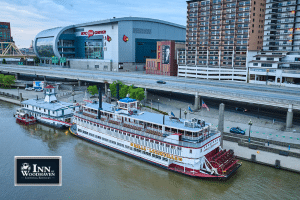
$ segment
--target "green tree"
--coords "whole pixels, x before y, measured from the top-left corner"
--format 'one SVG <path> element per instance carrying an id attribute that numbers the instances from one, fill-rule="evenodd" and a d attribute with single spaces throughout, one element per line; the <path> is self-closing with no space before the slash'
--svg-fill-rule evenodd
<path id="1" fill-rule="evenodd" d="M 4 85 L 4 74 L 0 74 L 0 87 L 3 87 Z"/>
<path id="2" fill-rule="evenodd" d="M 136 97 L 136 99 L 140 101 L 144 99 L 145 98 L 144 89 L 142 88 L 137 88 Z"/>
<path id="3" fill-rule="evenodd" d="M 120 98 L 125 98 L 127 95 L 128 93 L 130 96 L 130 98 L 139 100 L 140 101 L 144 99 L 145 97 L 144 93 L 144 89 L 142 88 L 137 88 L 133 86 L 135 85 L 128 86 L 123 84 L 122 82 L 118 81 L 114 81 L 109 87 L 111 91 L 112 96 L 116 97 L 116 84 L 119 83 L 119 94 Z"/>
<path id="4" fill-rule="evenodd" d="M 92 85 L 94 86 L 89 86 L 87 89 L 90 94 L 93 95 L 98 94 L 98 90 L 96 85 Z"/>
<path id="5" fill-rule="evenodd" d="M 123 85 L 119 92 L 120 98 L 125 98 L 128 93 L 129 87 L 130 86 L 124 85 Z"/>
<path id="6" fill-rule="evenodd" d="M 7 64 L 6 60 L 3 58 L 2 63 L 3 64 Z"/>
<path id="7" fill-rule="evenodd" d="M 15 76 L 11 75 L 8 75 L 4 76 L 4 81 L 3 79 L 4 87 L 7 88 L 11 88 L 11 84 L 12 86 L 15 82 L 15 78 L 16 80 Z"/>
<path id="8" fill-rule="evenodd" d="M 114 97 L 116 97 L 116 86 L 118 82 L 119 84 L 119 92 L 124 85 L 121 81 L 114 81 L 113 83 L 109 85 L 110 91 L 111 91 L 111 95 Z"/>

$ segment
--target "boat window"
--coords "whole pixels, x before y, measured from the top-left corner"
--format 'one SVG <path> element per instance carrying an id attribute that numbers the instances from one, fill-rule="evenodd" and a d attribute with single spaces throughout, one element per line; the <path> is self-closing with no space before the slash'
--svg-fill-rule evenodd
<path id="1" fill-rule="evenodd" d="M 181 147 L 177 147 L 178 150 L 181 150 Z"/>
<path id="2" fill-rule="evenodd" d="M 144 140 L 147 142 L 150 140 L 148 139 Z"/>
<path id="3" fill-rule="evenodd" d="M 154 143 L 154 141 L 152 140 L 149 141 L 152 143 Z"/>
<path id="4" fill-rule="evenodd" d="M 96 126 L 99 127 L 99 125 Z"/>
<path id="5" fill-rule="evenodd" d="M 170 145 L 166 144 L 166 147 L 170 147 Z"/>
<path id="6" fill-rule="evenodd" d="M 170 147 L 173 149 L 176 147 L 172 146 Z"/>
<path id="7" fill-rule="evenodd" d="M 139 139 L 139 136 L 136 136 L 137 139 Z"/>
<path id="8" fill-rule="evenodd" d="M 190 149 L 190 153 L 192 153 L 192 149 Z"/>
<path id="9" fill-rule="evenodd" d="M 106 129 L 106 127 L 103 128 Z"/>
<path id="10" fill-rule="evenodd" d="M 44 109 L 44 112 L 46 112 L 46 109 Z"/>
<path id="11" fill-rule="evenodd" d="M 132 133 L 131 136 L 131 137 L 135 137 Z"/>
<path id="12" fill-rule="evenodd" d="M 104 127 L 100 125 L 100 128 L 102 128 Z"/>
<path id="13" fill-rule="evenodd" d="M 154 142 L 157 144 L 159 144 L 159 142 L 157 141 Z"/>

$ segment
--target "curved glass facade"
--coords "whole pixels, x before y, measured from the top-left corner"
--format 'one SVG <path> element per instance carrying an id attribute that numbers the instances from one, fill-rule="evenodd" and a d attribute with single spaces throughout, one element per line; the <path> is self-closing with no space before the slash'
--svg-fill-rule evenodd
<path id="1" fill-rule="evenodd" d="M 50 57 L 55 56 L 54 52 L 53 51 L 53 43 L 54 37 L 51 37 L 47 38 L 38 38 L 36 42 L 36 48 L 37 52 L 40 57 Z"/>

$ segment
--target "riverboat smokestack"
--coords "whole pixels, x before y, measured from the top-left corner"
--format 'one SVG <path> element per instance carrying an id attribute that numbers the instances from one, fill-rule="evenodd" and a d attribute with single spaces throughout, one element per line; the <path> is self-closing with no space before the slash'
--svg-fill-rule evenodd
<path id="1" fill-rule="evenodd" d="M 116 86 L 116 95 L 118 101 L 119 99 L 119 83 L 117 83 Z"/>
<path id="2" fill-rule="evenodd" d="M 102 97 L 101 88 L 99 85 L 98 95 L 99 93 L 99 100 L 98 115 L 98 119 L 101 119 L 101 114 L 100 110 L 102 110 Z"/>

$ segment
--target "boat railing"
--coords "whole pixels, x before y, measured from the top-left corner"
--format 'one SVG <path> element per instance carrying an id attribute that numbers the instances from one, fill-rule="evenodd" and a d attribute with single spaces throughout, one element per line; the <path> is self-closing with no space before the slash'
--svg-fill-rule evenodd
<path id="1" fill-rule="evenodd" d="M 156 140 L 165 141 L 166 137 L 155 135 L 140 131 L 128 128 L 121 126 L 116 125 L 105 121 L 101 121 L 97 119 L 91 118 L 78 113 L 76 113 L 77 116 L 81 118 L 95 123 L 99 123 L 103 125 L 104 125 L 117 129 L 130 133 L 134 133 L 134 134 L 146 137 L 151 138 Z M 200 147 L 207 143 L 207 140 L 205 140 L 201 142 L 189 142 L 174 140 L 174 142 L 168 140 L 168 142 L 178 145 L 186 147 L 193 147 L 195 148 Z M 130 141 L 135 141 L 136 139 L 132 137 L 127 136 L 125 137 L 130 138 Z M 88 125 L 89 129 L 90 128 L 94 127 L 92 125 Z M 115 133 L 114 131 L 114 134 L 118 135 L 122 135 L 123 134 Z M 211 136 L 215 135 L 217 132 L 216 133 L 212 133 Z M 118 137 L 124 139 L 124 136 L 123 136 Z"/>

